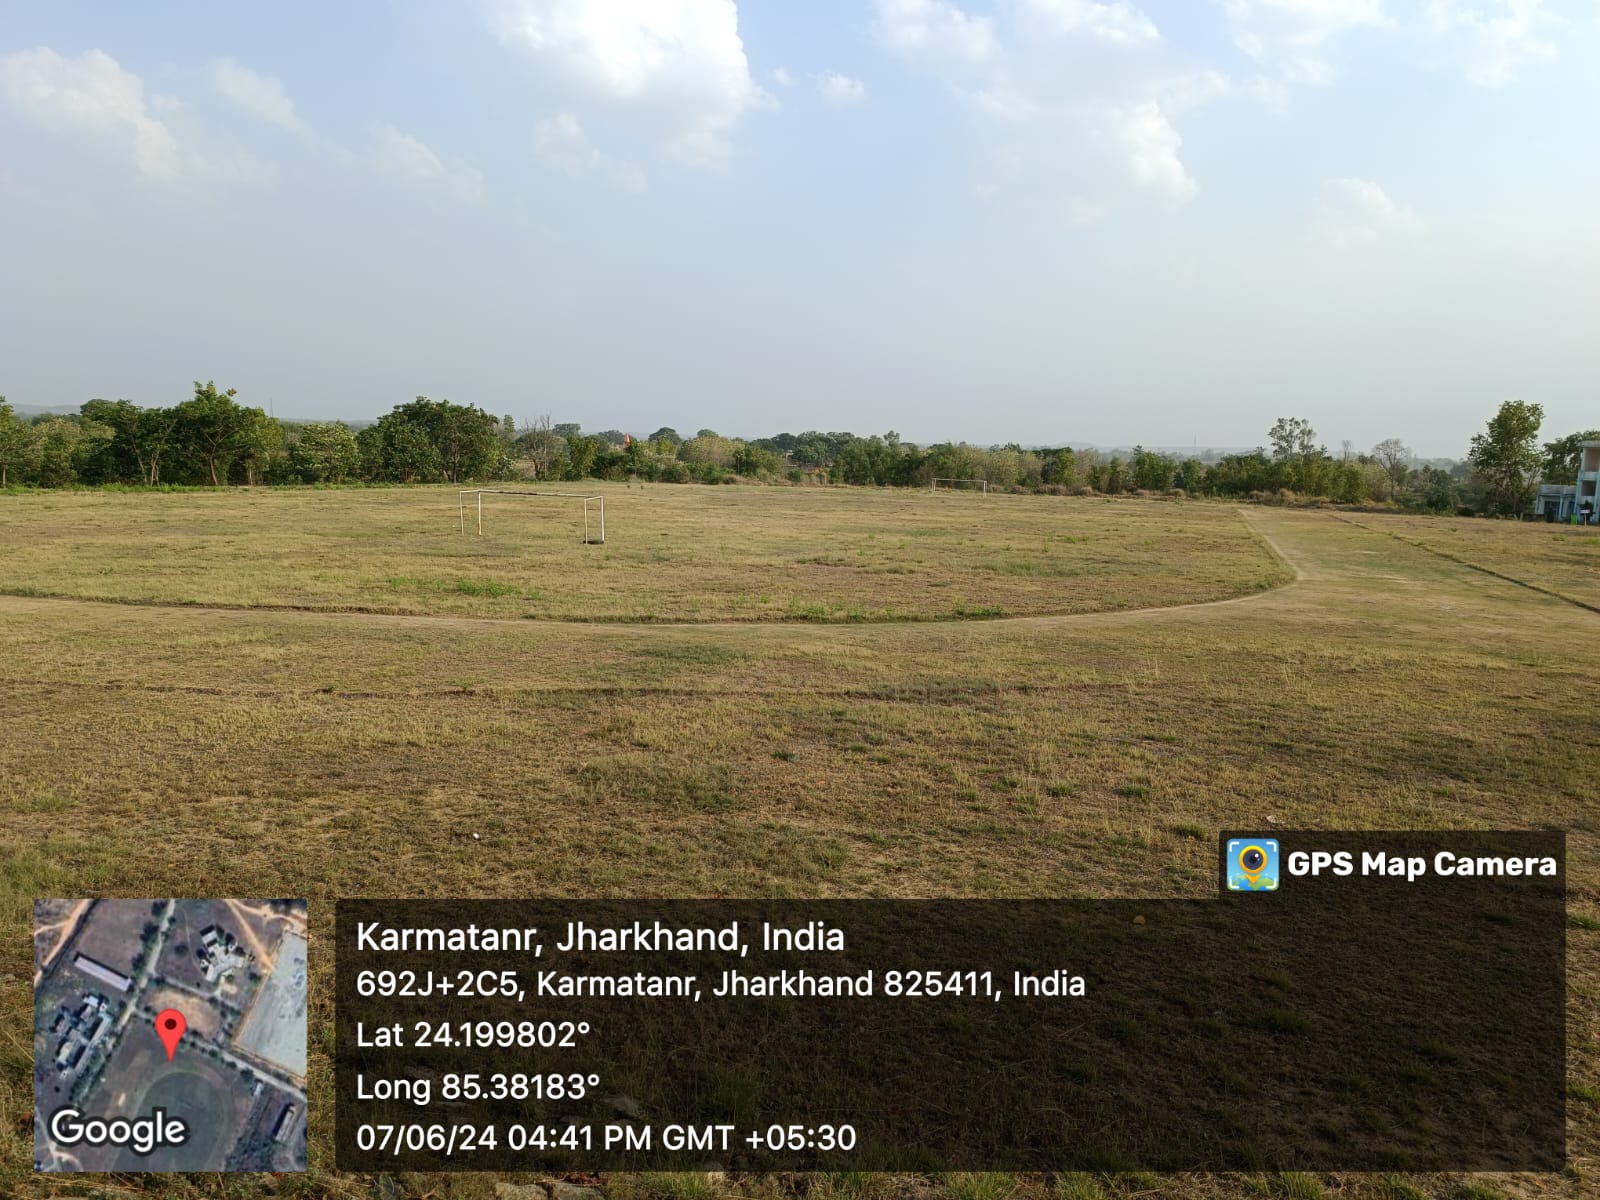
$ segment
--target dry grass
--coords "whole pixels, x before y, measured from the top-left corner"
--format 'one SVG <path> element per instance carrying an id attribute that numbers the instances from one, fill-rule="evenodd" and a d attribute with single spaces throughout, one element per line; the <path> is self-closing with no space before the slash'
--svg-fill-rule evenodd
<path id="1" fill-rule="evenodd" d="M 155 602 L 590 621 L 778 621 L 851 622 L 1096 611 L 1189 603 L 1256 591 L 1282 581 L 1281 570 L 1224 507 L 1200 504 L 1132 504 L 1086 499 L 949 495 L 890 490 L 598 485 L 607 502 L 608 542 L 602 547 L 581 544 L 581 510 L 575 501 L 486 496 L 485 536 L 478 538 L 470 496 L 467 537 L 459 533 L 456 489 L 306 490 L 173 494 L 54 493 L 5 498 L 0 505 L 0 556 L 8 565 L 0 589 L 9 594 Z"/>
<path id="2" fill-rule="evenodd" d="M 1583 604 L 1600 607 L 1600 528 L 1537 522 L 1409 517 L 1380 515 L 1358 518 L 1363 527 L 1386 533 L 1453 560 Z"/>
<path id="3" fill-rule="evenodd" d="M 1589 1196 L 1600 1167 L 1600 862 L 1596 856 L 1600 731 L 1574 714 L 1600 674 L 1600 616 L 1323 514 L 1124 502 L 1104 511 L 1133 530 L 1195 521 L 1198 538 L 1227 540 L 1224 523 L 1267 536 L 1303 571 L 1303 582 L 1240 602 L 1209 607 L 971 623 L 668 628 L 133 607 L 17 598 L 0 600 L 0 777 L 0 1195 L 90 1195 L 96 1186 L 30 1176 L 28 927 L 33 897 L 60 895 L 307 895 L 315 938 L 328 945 L 335 896 L 1196 896 L 1210 893 L 1218 828 L 1275 821 L 1287 828 L 1563 828 L 1569 830 L 1571 1171 L 1564 1177 L 1472 1179 L 1504 1196 Z M 1241 1195 L 1458 1196 L 1463 1178 L 1134 1176 L 682 1180 L 658 1176 L 612 1181 L 620 1195 L 862 1196 L 1160 1196 L 1199 1200 Z M 331 963 L 312 954 L 312 1171 L 307 1177 L 121 1177 L 107 1195 L 493 1197 L 493 1176 L 368 1179 L 331 1172 Z M 748 491 L 730 505 L 795 504 L 787 492 Z M 211 496 L 123 499 L 214 506 Z"/>

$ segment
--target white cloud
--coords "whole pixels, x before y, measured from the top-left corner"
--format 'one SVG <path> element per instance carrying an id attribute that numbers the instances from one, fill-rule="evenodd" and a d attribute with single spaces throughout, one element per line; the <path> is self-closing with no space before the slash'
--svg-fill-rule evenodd
<path id="1" fill-rule="evenodd" d="M 1174 208 L 1190 201 L 1199 189 L 1178 155 L 1182 140 L 1158 104 L 1152 101 L 1117 110 L 1109 123 L 1110 134 L 1122 147 L 1134 181 L 1142 188 L 1148 189 Z"/>
<path id="2" fill-rule="evenodd" d="M 827 104 L 838 107 L 850 106 L 862 102 L 866 97 L 866 86 L 862 81 L 845 76 L 836 72 L 827 72 L 818 76 L 816 82 L 818 93 Z"/>
<path id="3" fill-rule="evenodd" d="M 186 161 L 169 127 L 150 113 L 140 79 L 122 68 L 114 58 L 97 49 L 69 59 L 43 47 L 13 53 L 0 59 L 0 93 L 12 107 L 49 129 L 83 131 L 120 143 L 145 177 L 169 181 L 183 173 Z"/>
<path id="4" fill-rule="evenodd" d="M 1166 208 L 1180 208 L 1196 195 L 1200 186 L 1181 158 L 1182 140 L 1175 123 L 1179 115 L 1224 98 L 1242 98 L 1282 108 L 1284 86 L 1264 72 L 1245 80 L 1197 64 L 1181 47 L 1168 42 L 1137 0 L 999 0 L 992 17 L 967 12 L 948 0 L 874 0 L 879 42 L 943 81 L 977 118 L 989 123 L 976 150 L 979 194 L 992 198 L 1007 192 L 1077 224 L 1091 224 L 1121 206 L 1155 203 Z"/>
<path id="5" fill-rule="evenodd" d="M 1339 178 L 1325 182 L 1315 213 L 1315 223 L 1320 236 L 1334 248 L 1345 249 L 1372 244 L 1391 236 L 1419 232 L 1424 224 L 1413 210 L 1398 204 L 1375 182 L 1352 178 Z"/>
<path id="6" fill-rule="evenodd" d="M 1160 35 L 1156 26 L 1142 10 L 1126 0 L 1024 0 L 1025 7 L 1062 33 L 1091 35 L 1111 42 L 1129 44 L 1157 40 Z"/>
<path id="7" fill-rule="evenodd" d="M 642 191 L 646 185 L 643 173 L 633 165 L 612 159 L 591 144 L 576 117 L 570 113 L 564 112 L 540 121 L 535 127 L 534 142 L 534 156 L 545 166 L 574 178 L 592 175 L 602 176 L 629 190 Z"/>
<path id="8" fill-rule="evenodd" d="M 1334 70 L 1325 54 L 1331 42 L 1356 29 L 1389 27 L 1393 23 L 1385 12 L 1383 0 L 1222 0 L 1236 46 L 1252 59 L 1275 68 L 1288 83 L 1321 84 L 1332 79 Z"/>
<path id="9" fill-rule="evenodd" d="M 526 50 L 582 98 L 628 109 L 657 136 L 670 156 L 697 165 L 719 165 L 732 157 L 731 133 L 743 114 L 774 101 L 752 78 L 738 26 L 735 0 L 507 0 L 500 23 L 501 38 Z"/>
<path id="10" fill-rule="evenodd" d="M 878 38 L 890 51 L 906 56 L 934 60 L 981 62 L 992 58 L 999 49 L 992 19 L 986 16 L 973 16 L 947 0 L 872 0 L 877 16 L 872 28 Z"/>
<path id="11" fill-rule="evenodd" d="M 1513 81 L 1527 62 L 1553 59 L 1559 53 L 1556 44 L 1541 34 L 1558 21 L 1541 0 L 1428 0 L 1427 15 L 1434 34 L 1463 41 L 1462 66 L 1468 80 L 1481 86 L 1498 87 Z"/>
<path id="12" fill-rule="evenodd" d="M 1272 110 L 1281 112 L 1288 107 L 1289 88 L 1283 81 L 1264 75 L 1247 78 L 1232 76 L 1212 68 L 1203 68 L 1172 77 L 1159 88 L 1162 110 L 1171 117 L 1216 101 L 1236 97 L 1252 100 Z"/>
<path id="13" fill-rule="evenodd" d="M 418 182 L 442 186 L 462 200 L 476 201 L 482 198 L 484 191 L 483 177 L 480 172 L 468 165 L 459 163 L 448 165 L 425 143 L 399 130 L 392 124 L 386 123 L 377 131 L 370 153 L 371 161 L 380 169 L 395 176 Z"/>
<path id="14" fill-rule="evenodd" d="M 1008 123 L 1019 123 L 1027 121 L 1038 115 L 1038 107 L 1025 96 L 1002 83 L 992 87 L 983 87 L 960 91 L 961 95 L 979 112 L 991 118 Z"/>
<path id="15" fill-rule="evenodd" d="M 211 61 L 208 70 L 210 82 L 216 92 L 245 113 L 263 122 L 300 135 L 308 133 L 306 127 L 295 112 L 292 100 L 286 95 L 281 81 L 274 77 L 259 75 L 228 57 Z"/>
<path id="16" fill-rule="evenodd" d="M 778 66 L 772 72 L 773 81 L 778 85 L 785 88 L 793 87 L 797 81 L 794 75 L 786 67 Z"/>

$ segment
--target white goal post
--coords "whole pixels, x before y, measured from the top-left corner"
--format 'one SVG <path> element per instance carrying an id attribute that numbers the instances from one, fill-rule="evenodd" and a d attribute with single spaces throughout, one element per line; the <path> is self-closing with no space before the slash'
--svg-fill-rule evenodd
<path id="1" fill-rule="evenodd" d="M 604 544 L 606 539 L 605 524 L 605 509 L 603 496 L 580 493 L 552 492 L 502 489 L 466 489 L 458 491 L 458 505 L 461 536 L 466 534 L 465 513 L 465 496 L 476 495 L 478 537 L 483 535 L 483 496 L 488 495 L 501 495 L 548 498 L 574 499 L 582 502 L 583 514 L 583 544 Z M 596 504 L 598 521 L 597 536 L 591 536 L 591 504 Z"/>
<path id="2" fill-rule="evenodd" d="M 947 490 L 952 486 L 965 485 L 980 489 L 983 494 L 987 494 L 987 479 L 975 479 L 947 478 L 937 477 L 932 480 L 930 492 L 936 492 L 940 484 L 946 485 Z"/>

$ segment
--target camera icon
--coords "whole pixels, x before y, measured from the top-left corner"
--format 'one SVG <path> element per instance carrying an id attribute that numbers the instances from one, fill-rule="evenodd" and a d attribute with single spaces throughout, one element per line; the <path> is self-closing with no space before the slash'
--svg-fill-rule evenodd
<path id="1" fill-rule="evenodd" d="M 1276 891 L 1279 886 L 1279 844 L 1275 839 L 1265 838 L 1229 839 L 1227 847 L 1227 886 L 1229 891 Z"/>

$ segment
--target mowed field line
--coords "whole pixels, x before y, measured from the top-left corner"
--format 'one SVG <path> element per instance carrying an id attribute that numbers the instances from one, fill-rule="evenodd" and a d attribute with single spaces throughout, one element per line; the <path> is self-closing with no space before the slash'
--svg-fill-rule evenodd
<path id="1" fill-rule="evenodd" d="M 1600 614 L 1600 606 L 1556 590 L 1478 563 L 1393 531 L 1378 529 L 1364 523 L 1334 514 L 1338 519 L 1351 526 L 1369 532 L 1392 538 L 1399 542 L 1497 579 L 1561 601 L 1592 613 Z"/>
<path id="2" fill-rule="evenodd" d="M 549 627 L 601 629 L 620 628 L 634 631 L 715 629 L 784 630 L 826 629 L 1006 625 L 1053 625 L 1063 622 L 1085 622 L 1100 618 L 1147 618 L 1151 615 L 1253 603 L 1295 587 L 1310 578 L 1303 564 L 1288 552 L 1243 509 L 1237 514 L 1251 534 L 1294 576 L 1291 581 L 1248 594 L 1201 601 L 1097 611 L 954 617 L 913 617 L 864 621 L 842 621 L 709 619 L 694 621 L 646 621 L 600 618 L 589 620 L 550 618 L 448 615 L 394 612 L 358 606 L 298 604 L 240 604 L 87 597 L 0 590 L 0 610 L 19 612 L 46 612 L 66 605 L 102 609 L 133 608 L 220 614 L 329 617 L 361 621 L 461 627 L 486 626 L 528 628 Z"/>

